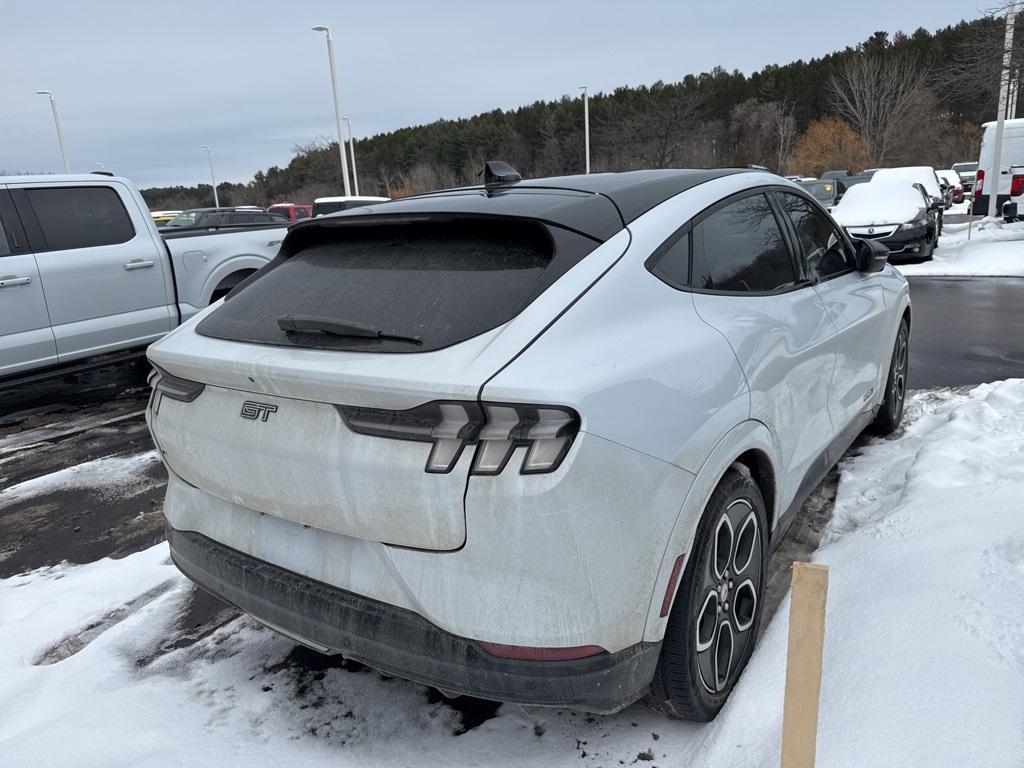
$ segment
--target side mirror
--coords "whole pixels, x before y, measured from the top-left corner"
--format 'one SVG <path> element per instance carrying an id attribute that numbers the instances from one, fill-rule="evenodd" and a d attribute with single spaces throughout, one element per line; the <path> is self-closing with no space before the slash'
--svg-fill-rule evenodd
<path id="1" fill-rule="evenodd" d="M 945 204 L 943 200 L 935 200 L 930 203 L 929 208 L 930 211 L 939 211 L 944 210 Z"/>
<path id="2" fill-rule="evenodd" d="M 867 274 L 881 271 L 886 265 L 889 254 L 889 248 L 874 240 L 856 240 L 855 245 L 855 255 L 856 267 L 859 272 Z"/>

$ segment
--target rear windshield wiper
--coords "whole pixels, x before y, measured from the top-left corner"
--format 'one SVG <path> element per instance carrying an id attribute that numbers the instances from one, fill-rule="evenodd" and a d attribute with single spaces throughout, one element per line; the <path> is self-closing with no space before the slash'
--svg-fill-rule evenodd
<path id="1" fill-rule="evenodd" d="M 372 326 L 354 321 L 330 318 L 312 315 L 286 315 L 278 318 L 277 323 L 280 329 L 287 333 L 302 332 L 317 332 L 342 337 L 351 337 L 391 339 L 410 342 L 418 345 L 423 343 L 419 336 L 415 336 L 382 330 Z"/>

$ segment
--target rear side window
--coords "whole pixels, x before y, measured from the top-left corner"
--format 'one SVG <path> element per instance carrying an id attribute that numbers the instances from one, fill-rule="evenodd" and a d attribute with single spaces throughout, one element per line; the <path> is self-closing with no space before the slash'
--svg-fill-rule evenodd
<path id="1" fill-rule="evenodd" d="M 480 334 L 509 321 L 561 273 L 598 243 L 563 230 L 555 237 L 539 224 L 493 220 L 329 228 L 316 235 L 319 241 L 264 270 L 196 328 L 199 334 L 231 340 L 307 348 L 386 352 L 421 352 L 446 347 Z M 565 253 L 556 258 L 555 243 L 567 239 Z M 303 328 L 285 330 L 293 322 Z"/>
<path id="2" fill-rule="evenodd" d="M 692 284 L 695 289 L 735 292 L 772 292 L 791 285 L 796 281 L 795 271 L 779 224 L 765 195 L 759 194 L 740 199 L 714 212 L 701 221 L 694 230 L 695 240 L 700 246 L 695 248 Z"/>
<path id="3" fill-rule="evenodd" d="M 134 237 L 135 232 L 128 214 L 119 196 L 114 189 L 107 187 L 83 187 L 69 188 L 47 188 L 27 189 L 26 193 L 40 225 L 49 250 L 62 250 L 118 244 L 126 242 Z"/>

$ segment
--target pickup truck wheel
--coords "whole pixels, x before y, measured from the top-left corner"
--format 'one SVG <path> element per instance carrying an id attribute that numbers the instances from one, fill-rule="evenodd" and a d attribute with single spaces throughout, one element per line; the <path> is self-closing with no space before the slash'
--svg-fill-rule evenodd
<path id="1" fill-rule="evenodd" d="M 743 465 L 734 464 L 725 474 L 710 499 L 698 529 L 671 612 L 648 702 L 673 717 L 704 722 L 713 720 L 723 706 L 753 651 L 763 602 L 765 562 L 766 518 L 764 503 L 759 488 Z"/>
<path id="2" fill-rule="evenodd" d="M 909 356 L 909 327 L 905 318 L 900 325 L 892 355 L 883 402 L 877 415 L 869 428 L 872 433 L 883 436 L 888 435 L 897 429 L 903 417 L 906 392 L 906 380 Z"/>

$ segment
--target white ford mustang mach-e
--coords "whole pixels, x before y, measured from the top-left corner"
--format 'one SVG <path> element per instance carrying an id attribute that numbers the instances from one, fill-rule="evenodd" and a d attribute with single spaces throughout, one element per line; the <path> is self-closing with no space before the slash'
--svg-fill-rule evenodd
<path id="1" fill-rule="evenodd" d="M 877 243 L 851 241 L 816 202 L 795 184 L 760 170 L 662 170 L 527 180 L 495 164 L 483 186 L 424 194 L 293 225 L 277 258 L 227 297 L 149 348 L 155 372 L 148 421 L 170 475 L 164 510 L 173 560 L 194 582 L 297 641 L 449 692 L 515 702 L 612 712 L 644 696 L 671 714 L 707 721 L 719 711 L 752 652 L 761 612 L 767 557 L 804 499 L 862 430 L 890 433 L 902 418 L 911 316 L 908 286 Z"/>

